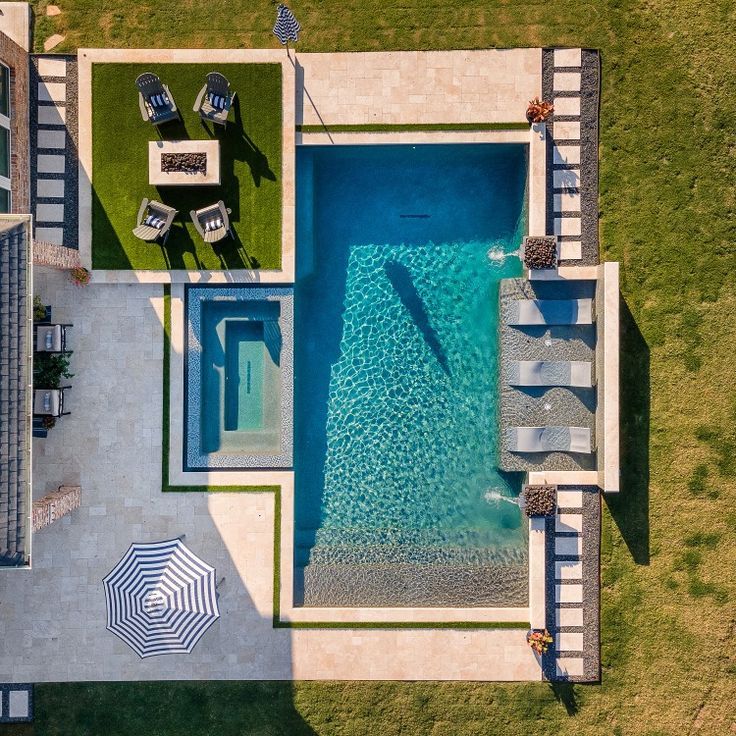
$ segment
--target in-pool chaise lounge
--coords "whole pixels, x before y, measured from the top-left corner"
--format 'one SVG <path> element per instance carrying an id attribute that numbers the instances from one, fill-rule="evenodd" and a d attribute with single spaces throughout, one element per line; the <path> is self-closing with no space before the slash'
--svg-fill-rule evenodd
<path id="1" fill-rule="evenodd" d="M 548 426 L 546 427 L 513 427 L 505 429 L 505 441 L 508 451 L 523 453 L 554 452 L 591 453 L 591 433 L 590 428 L 557 426 Z"/>
<path id="2" fill-rule="evenodd" d="M 508 324 L 520 326 L 549 325 L 589 325 L 593 323 L 593 308 L 592 299 L 588 298 L 581 299 L 539 300 L 518 300 L 511 303 Z"/>
<path id="3" fill-rule="evenodd" d="M 540 361 L 513 361 L 509 370 L 509 384 L 517 386 L 525 387 L 548 386 L 581 387 L 588 388 L 592 386 L 592 366 L 590 361 Z"/>

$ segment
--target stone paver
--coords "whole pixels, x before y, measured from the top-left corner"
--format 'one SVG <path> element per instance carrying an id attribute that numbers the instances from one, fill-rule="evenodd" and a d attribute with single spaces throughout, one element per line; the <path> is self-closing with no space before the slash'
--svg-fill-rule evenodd
<path id="1" fill-rule="evenodd" d="M 43 105 L 38 107 L 38 123 L 42 125 L 65 125 L 66 117 L 66 108 L 53 105 Z"/>
<path id="2" fill-rule="evenodd" d="M 565 658 L 559 658 L 556 663 L 556 673 L 558 677 L 563 678 L 568 676 L 573 677 L 582 677 L 584 673 L 584 662 L 583 658 L 563 657 Z"/>
<path id="3" fill-rule="evenodd" d="M 41 77 L 66 77 L 66 65 L 67 63 L 65 59 L 41 58 L 38 61 L 38 72 Z"/>
<path id="4" fill-rule="evenodd" d="M 583 491 L 579 490 L 567 490 L 559 489 L 557 492 L 557 506 L 560 508 L 582 508 L 583 496 Z"/>
<path id="5" fill-rule="evenodd" d="M 553 100 L 554 112 L 555 116 L 580 116 L 580 97 L 555 97 Z"/>
<path id="6" fill-rule="evenodd" d="M 582 532 L 582 527 L 583 519 L 582 514 L 566 513 L 564 514 L 558 514 L 555 518 L 555 530 L 558 532 Z"/>
<path id="7" fill-rule="evenodd" d="M 582 603 L 583 597 L 583 586 L 580 584 L 573 584 L 559 585 L 559 584 L 555 586 L 556 589 L 555 594 L 557 603 Z"/>
<path id="8" fill-rule="evenodd" d="M 55 227 L 35 227 L 35 240 L 48 242 L 57 245 L 63 245 L 63 228 Z"/>
<path id="9" fill-rule="evenodd" d="M 573 48 L 571 49 L 555 49 L 553 57 L 554 67 L 580 67 L 582 62 L 582 52 L 581 48 Z"/>
<path id="10" fill-rule="evenodd" d="M 555 145 L 553 148 L 553 164 L 557 165 L 574 164 L 580 164 L 580 146 L 574 145 Z"/>
<path id="11" fill-rule="evenodd" d="M 556 608 L 555 614 L 556 624 L 557 627 L 572 627 L 583 626 L 583 608 Z"/>
<path id="12" fill-rule="evenodd" d="M 300 54 L 299 62 L 304 72 L 304 86 L 310 96 L 303 95 L 303 112 L 297 109 L 297 124 L 313 125 L 382 123 L 501 122 L 524 121 L 528 99 L 539 95 L 541 87 L 541 51 L 537 49 L 490 50 L 474 51 L 405 52 Z"/>
<path id="13" fill-rule="evenodd" d="M 64 41 L 65 36 L 58 34 L 53 34 L 44 41 L 44 51 L 50 51 Z"/>
<path id="14" fill-rule="evenodd" d="M 561 192 L 554 194 L 554 212 L 580 212 L 581 206 L 580 192 Z"/>
<path id="15" fill-rule="evenodd" d="M 555 643 L 557 651 L 562 651 L 579 652 L 583 651 L 583 632 L 560 632 L 557 636 Z"/>
<path id="16" fill-rule="evenodd" d="M 575 121 L 561 121 L 554 124 L 554 136 L 556 140 L 576 140 L 580 139 L 580 123 Z"/>
<path id="17" fill-rule="evenodd" d="M 559 256 L 561 260 L 582 260 L 582 242 L 579 240 L 573 240 L 571 241 L 563 241 L 559 243 Z"/>
<path id="18" fill-rule="evenodd" d="M 38 173 L 64 173 L 65 169 L 65 155 L 40 154 L 37 158 L 37 169 Z"/>
<path id="19" fill-rule="evenodd" d="M 36 220 L 42 222 L 63 222 L 64 218 L 64 204 L 57 204 L 39 203 L 36 207 Z"/>
<path id="20" fill-rule="evenodd" d="M 575 170 L 563 170 L 557 169 L 553 171 L 553 187 L 556 189 L 566 189 L 579 188 L 580 182 L 579 171 Z"/>
<path id="21" fill-rule="evenodd" d="M 553 88 L 556 92 L 571 91 L 579 91 L 581 86 L 581 74 L 578 72 L 555 72 L 553 78 Z"/>
<path id="22" fill-rule="evenodd" d="M 582 562 L 562 561 L 557 561 L 555 564 L 555 577 L 559 580 L 580 580 L 582 577 Z"/>
<path id="23" fill-rule="evenodd" d="M 39 101 L 50 102 L 64 102 L 66 98 L 66 84 L 59 82 L 50 82 L 42 81 L 38 83 L 38 97 Z"/>
<path id="24" fill-rule="evenodd" d="M 27 690 L 11 690 L 9 693 L 8 714 L 10 718 L 28 718 L 30 708 L 29 699 L 29 694 Z"/>
<path id="25" fill-rule="evenodd" d="M 581 218 L 577 217 L 567 217 L 563 218 L 555 218 L 554 223 L 554 235 L 562 235 L 579 236 L 581 233 Z"/>
<path id="26" fill-rule="evenodd" d="M 38 148 L 56 149 L 57 148 L 61 149 L 65 148 L 66 142 L 66 134 L 65 130 L 38 130 L 37 135 L 37 142 Z"/>
<path id="27" fill-rule="evenodd" d="M 65 183 L 63 179 L 37 179 L 37 197 L 42 198 L 64 198 L 64 189 Z"/>
<path id="28" fill-rule="evenodd" d="M 555 554 L 563 556 L 579 556 L 582 552 L 582 539 L 579 535 L 575 537 L 557 537 L 555 540 Z"/>

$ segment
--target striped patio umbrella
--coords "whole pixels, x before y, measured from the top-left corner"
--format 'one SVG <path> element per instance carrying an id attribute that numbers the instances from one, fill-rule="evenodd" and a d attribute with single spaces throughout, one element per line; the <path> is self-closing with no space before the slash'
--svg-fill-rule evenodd
<path id="1" fill-rule="evenodd" d="M 279 4 L 277 8 L 277 17 L 273 32 L 282 44 L 287 44 L 289 40 L 298 41 L 298 35 L 301 30 L 301 27 L 291 10 L 283 4 Z"/>
<path id="2" fill-rule="evenodd" d="M 208 628 L 219 616 L 216 594 L 215 569 L 197 557 L 178 538 L 173 540 L 155 543 L 132 544 L 118 564 L 103 580 L 107 604 L 107 628 L 124 641 L 143 658 L 162 654 L 190 652 Z"/>

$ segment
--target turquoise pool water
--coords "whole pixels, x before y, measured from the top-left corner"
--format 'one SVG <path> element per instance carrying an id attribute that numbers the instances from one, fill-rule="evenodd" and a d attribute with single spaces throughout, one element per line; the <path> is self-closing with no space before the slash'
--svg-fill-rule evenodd
<path id="1" fill-rule="evenodd" d="M 527 598 L 527 531 L 515 499 L 520 483 L 497 470 L 497 297 L 499 280 L 522 273 L 518 252 L 525 229 L 527 162 L 526 145 L 488 145 L 299 147 L 297 154 L 297 278 L 295 300 L 295 539 L 296 599 L 307 605 L 524 605 Z"/>
<path id="2" fill-rule="evenodd" d="M 221 453 L 277 451 L 280 447 L 280 407 L 279 348 L 269 337 L 279 318 L 279 304 L 262 301 L 207 301 L 202 303 L 201 368 L 201 452 L 209 454 Z"/>

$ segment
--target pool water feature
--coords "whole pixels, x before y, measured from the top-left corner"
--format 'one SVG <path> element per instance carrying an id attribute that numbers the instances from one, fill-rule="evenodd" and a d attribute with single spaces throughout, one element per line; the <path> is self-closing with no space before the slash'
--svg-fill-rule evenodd
<path id="1" fill-rule="evenodd" d="M 484 144 L 423 146 L 302 146 L 297 151 L 297 248 L 295 390 L 295 601 L 310 606 L 514 606 L 527 604 L 527 529 L 516 500 L 520 481 L 497 470 L 498 281 L 522 273 L 518 253 L 526 225 L 527 146 Z"/>
<path id="2" fill-rule="evenodd" d="M 286 289 L 228 288 L 208 288 L 189 289 L 187 303 L 189 322 L 187 374 L 187 459 L 192 470 L 202 467 L 287 467 L 291 465 L 292 427 L 285 414 L 291 413 L 291 293 Z"/>

